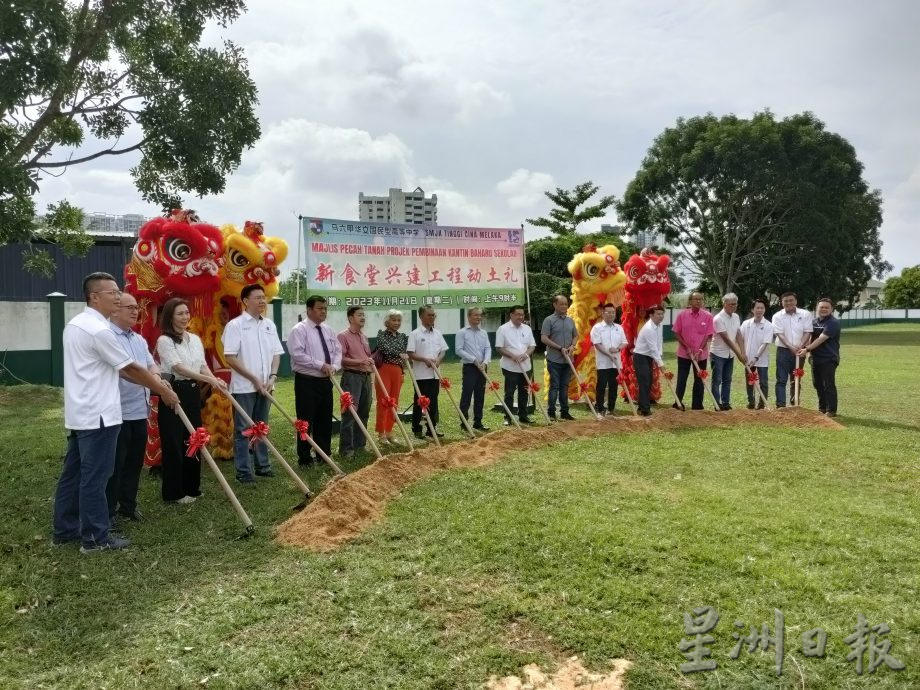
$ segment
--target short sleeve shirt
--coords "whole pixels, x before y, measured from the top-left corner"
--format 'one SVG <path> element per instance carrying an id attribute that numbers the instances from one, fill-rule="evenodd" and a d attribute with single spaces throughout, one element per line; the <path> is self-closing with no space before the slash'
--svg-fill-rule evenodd
<path id="1" fill-rule="evenodd" d="M 428 330 L 423 327 L 419 327 L 410 333 L 408 338 L 407 351 L 422 357 L 433 359 L 437 358 L 441 352 L 446 352 L 448 348 L 447 344 L 440 331 L 433 329 Z M 413 361 L 412 366 L 415 378 L 424 380 L 437 378 L 436 371 L 423 362 Z"/>
<path id="2" fill-rule="evenodd" d="M 823 334 L 828 338 L 812 352 L 812 361 L 824 363 L 829 362 L 839 363 L 840 359 L 840 343 L 839 338 L 841 329 L 839 320 L 831 314 L 830 316 L 823 320 L 816 318 L 813 322 L 813 338 L 816 339 Z"/>
<path id="3" fill-rule="evenodd" d="M 796 308 L 795 312 L 789 314 L 783 309 L 773 315 L 772 319 L 777 347 L 785 347 L 780 337 L 781 333 L 790 345 L 794 348 L 801 346 L 804 340 L 804 334 L 813 332 L 812 316 L 807 310 Z"/>
<path id="4" fill-rule="evenodd" d="M 147 419 L 149 411 L 149 392 L 146 387 L 134 383 L 123 378 L 119 378 L 119 387 L 121 400 L 122 418 L 127 421 Z M 150 353 L 145 340 L 133 330 L 125 330 L 110 322 L 110 327 L 115 334 L 119 343 L 134 362 L 147 369 L 154 365 L 154 360 Z"/>
<path id="5" fill-rule="evenodd" d="M 729 316 L 723 309 L 713 318 L 713 327 L 715 335 L 712 342 L 711 353 L 722 358 L 735 358 L 734 353 L 719 334 L 729 341 L 734 342 L 740 327 L 740 319 L 737 313 L 734 313 Z"/>
<path id="6" fill-rule="evenodd" d="M 525 354 L 530 347 L 536 347 L 532 328 L 527 323 L 522 323 L 519 327 L 515 327 L 513 323 L 509 321 L 498 328 L 496 333 L 495 344 L 496 348 L 503 348 L 514 354 Z M 520 372 L 522 367 L 525 372 L 531 370 L 531 361 L 529 357 L 520 364 L 508 357 L 503 355 L 500 361 L 501 368 L 510 372 Z"/>
<path id="7" fill-rule="evenodd" d="M 86 308 L 65 326 L 63 336 L 64 382 L 64 411 L 65 427 L 69 430 L 89 430 L 118 425 L 122 423 L 119 383 L 119 371 L 133 362 L 132 358 L 118 342 L 115 334 L 101 313 L 90 307 Z"/>
<path id="8" fill-rule="evenodd" d="M 604 352 L 595 347 L 596 369 L 619 369 L 619 357 L 612 357 L 606 353 L 609 349 L 619 347 L 627 343 L 625 333 L 620 325 L 615 323 L 610 324 L 600 321 L 592 327 L 590 338 L 593 345 L 602 345 Z"/>
<path id="9" fill-rule="evenodd" d="M 247 370 L 260 377 L 263 382 L 267 382 L 271 375 L 272 360 L 277 355 L 281 355 L 284 351 L 273 322 L 265 318 L 254 318 L 248 312 L 244 312 L 227 323 L 222 336 L 224 354 L 236 356 Z M 232 393 L 242 394 L 255 392 L 255 388 L 251 381 L 235 370 L 231 369 L 230 389 Z"/>
<path id="10" fill-rule="evenodd" d="M 182 343 L 176 343 L 171 337 L 164 335 L 160 336 L 157 341 L 157 352 L 160 360 L 162 373 L 174 375 L 177 380 L 186 380 L 186 377 L 174 372 L 172 368 L 178 364 L 198 373 L 206 363 L 202 342 L 198 336 L 185 331 Z"/>
<path id="11" fill-rule="evenodd" d="M 758 324 L 753 317 L 744 321 L 740 328 L 744 342 L 746 359 L 750 360 L 755 357 L 760 350 L 762 346 L 771 344 L 773 339 L 773 324 L 764 317 Z M 769 367 L 769 347 L 764 347 L 762 353 L 755 363 L 756 367 Z"/>
<path id="12" fill-rule="evenodd" d="M 560 316 L 554 313 L 544 319 L 541 329 L 541 335 L 546 336 L 562 348 L 569 348 L 577 338 L 577 330 L 574 321 L 567 315 Z M 555 363 L 565 364 L 566 360 L 562 353 L 555 348 L 547 347 L 546 354 L 546 359 Z"/>

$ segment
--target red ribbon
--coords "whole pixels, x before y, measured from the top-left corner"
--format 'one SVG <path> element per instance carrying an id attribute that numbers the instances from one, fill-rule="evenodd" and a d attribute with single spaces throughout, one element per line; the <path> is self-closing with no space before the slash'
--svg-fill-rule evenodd
<path id="1" fill-rule="evenodd" d="M 489 390 L 492 391 L 497 391 L 500 389 L 500 385 L 497 381 L 493 381 L 489 383 Z"/>
<path id="2" fill-rule="evenodd" d="M 540 390 L 540 385 L 538 382 L 534 381 L 529 384 L 529 390 L 534 393 L 539 392 Z"/>
<path id="3" fill-rule="evenodd" d="M 793 374 L 796 378 L 800 378 L 804 377 L 806 371 L 802 368 L 797 368 L 793 370 Z"/>
<path id="4" fill-rule="evenodd" d="M 186 454 L 187 457 L 194 457 L 202 447 L 206 446 L 210 441 L 210 435 L 206 428 L 202 427 L 198 427 L 190 436 L 188 442 L 188 450 Z"/>
<path id="5" fill-rule="evenodd" d="M 440 381 L 440 385 L 443 390 L 450 390 L 451 386 L 451 381 L 447 378 L 441 378 Z"/>
<path id="6" fill-rule="evenodd" d="M 307 441 L 308 435 L 309 423 L 305 420 L 297 419 L 294 423 L 294 428 L 298 434 L 301 441 Z"/>
<path id="7" fill-rule="evenodd" d="M 665 371 L 664 373 L 663 371 L 663 375 L 667 380 L 671 381 L 674 377 L 674 376 L 673 372 L 669 371 Z"/>
<path id="8" fill-rule="evenodd" d="M 700 370 L 698 375 L 701 380 L 703 380 L 707 379 L 709 375 L 709 371 L 707 370 Z"/>
<path id="9" fill-rule="evenodd" d="M 343 413 L 350 409 L 354 403 L 353 397 L 351 393 L 347 392 L 342 392 L 340 399 L 340 403 L 341 409 Z"/>
<path id="10" fill-rule="evenodd" d="M 392 396 L 380 396 L 379 402 L 383 407 L 388 408 L 395 408 L 398 403 L 396 398 Z"/>
<path id="11" fill-rule="evenodd" d="M 747 381 L 748 385 L 752 385 L 756 384 L 759 380 L 759 374 L 756 372 L 750 372 L 747 376 Z"/>
<path id="12" fill-rule="evenodd" d="M 426 411 L 429 407 L 431 400 L 426 396 L 419 396 L 418 399 L 418 405 L 422 411 Z"/>
<path id="13" fill-rule="evenodd" d="M 254 447 L 258 440 L 267 438 L 270 428 L 268 424 L 263 421 L 260 421 L 255 423 L 248 429 L 242 432 L 242 435 L 250 439 L 249 444 L 250 448 Z"/>

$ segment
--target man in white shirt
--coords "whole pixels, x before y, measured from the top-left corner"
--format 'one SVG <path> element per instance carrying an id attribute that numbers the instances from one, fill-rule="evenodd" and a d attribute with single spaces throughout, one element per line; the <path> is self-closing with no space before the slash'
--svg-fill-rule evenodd
<path id="1" fill-rule="evenodd" d="M 785 407 L 787 398 L 787 383 L 792 383 L 793 395 L 789 396 L 792 406 L 799 402 L 794 399 L 794 370 L 796 366 L 796 353 L 809 344 L 813 330 L 813 323 L 811 315 L 807 310 L 797 308 L 797 296 L 790 291 L 781 296 L 782 310 L 773 315 L 772 322 L 776 339 L 776 378 L 775 391 L 777 408 Z"/>
<path id="2" fill-rule="evenodd" d="M 253 422 L 268 422 L 270 402 L 267 396 L 273 392 L 283 349 L 275 324 L 264 317 L 267 301 L 264 288 L 256 283 L 244 287 L 240 294 L 244 312 L 226 324 L 222 337 L 224 356 L 231 369 L 230 393 Z M 249 485 L 255 481 L 253 474 L 265 477 L 273 476 L 266 444 L 258 440 L 252 448 L 249 439 L 243 434 L 250 426 L 238 412 L 234 409 L 234 456 L 236 480 Z"/>
<path id="3" fill-rule="evenodd" d="M 86 277 L 82 283 L 86 308 L 68 323 L 63 334 L 64 368 L 64 410 L 65 428 L 69 431 L 67 451 L 55 495 L 53 518 L 53 542 L 57 545 L 81 541 L 81 553 L 127 548 L 128 540 L 110 535 L 111 524 L 106 496 L 106 486 L 114 468 L 117 440 L 122 422 L 119 386 L 119 374 L 156 392 L 167 406 L 179 404 L 176 394 L 142 365 L 135 362 L 120 344 L 107 319 L 115 313 L 120 303 L 121 292 L 113 276 L 98 271 Z"/>
<path id="4" fill-rule="evenodd" d="M 467 311 L 468 326 L 458 331 L 455 337 L 455 351 L 462 363 L 462 385 L 459 405 L 461 414 L 467 419 L 471 401 L 473 405 L 473 428 L 482 431 L 489 431 L 488 427 L 484 426 L 482 419 L 484 410 L 486 380 L 483 372 L 491 359 L 491 345 L 486 331 L 481 328 L 482 310 L 476 306 Z"/>
<path id="5" fill-rule="evenodd" d="M 743 346 L 739 343 L 740 319 L 737 313 L 738 299 L 736 293 L 728 293 L 722 297 L 723 309 L 714 317 L 713 322 L 714 333 L 710 353 L 712 372 L 712 392 L 716 400 L 719 410 L 731 410 L 730 397 L 734 358 L 739 357 L 744 360 Z"/>
<path id="6" fill-rule="evenodd" d="M 597 374 L 595 406 L 599 414 L 613 415 L 617 398 L 620 352 L 627 344 L 625 333 L 621 326 L 615 321 L 616 309 L 611 303 L 603 304 L 603 319 L 593 326 L 590 335 L 590 339 L 595 349 L 595 355 Z M 605 408 L 605 396 L 608 402 Z"/>
<path id="7" fill-rule="evenodd" d="M 633 364 L 637 380 L 638 396 L 638 411 L 643 416 L 650 416 L 651 394 L 653 363 L 663 370 L 663 335 L 661 325 L 664 318 L 664 309 L 659 306 L 648 308 L 646 315 L 646 322 L 640 330 L 633 349 Z"/>
<path id="8" fill-rule="evenodd" d="M 123 378 L 119 378 L 119 386 L 121 402 L 122 420 L 116 447 L 116 459 L 113 473 L 107 484 L 106 492 L 110 517 L 113 523 L 117 515 L 134 521 L 140 521 L 143 517 L 137 506 L 137 496 L 148 436 L 147 423 L 150 408 L 148 389 Z M 154 376 L 159 376 L 159 369 L 152 356 L 144 339 L 132 329 L 138 322 L 139 310 L 136 299 L 128 292 L 121 295 L 119 307 L 110 320 L 110 327 L 115 334 L 119 343 L 134 361 L 145 367 Z"/>
<path id="9" fill-rule="evenodd" d="M 763 395 L 763 399 L 755 405 L 755 393 L 753 385 L 747 384 L 748 409 L 761 409 L 765 407 L 763 400 L 767 400 L 769 388 L 768 384 L 769 346 L 772 342 L 774 333 L 772 323 L 763 317 L 768 307 L 764 299 L 755 299 L 752 305 L 752 312 L 753 316 L 742 323 L 740 331 L 745 351 L 745 359 L 747 366 L 758 374 L 758 384 Z"/>
<path id="10" fill-rule="evenodd" d="M 318 295 L 312 295 L 306 299 L 306 318 L 294 326 L 288 337 L 287 346 L 295 376 L 295 405 L 297 417 L 308 423 L 310 435 L 314 441 L 327 455 L 331 455 L 333 404 L 333 384 L 331 378 L 341 367 L 342 357 L 341 345 L 332 329 L 324 323 L 328 312 L 327 299 Z M 322 460 L 312 454 L 309 442 L 302 440 L 297 436 L 297 447 L 299 466 L 305 466 Z"/>
<path id="11" fill-rule="evenodd" d="M 497 349 L 502 356 L 500 362 L 504 380 L 504 401 L 507 408 L 513 411 L 515 392 L 517 396 L 517 413 L 520 423 L 531 424 L 535 422 L 527 416 L 529 393 L 524 373 L 532 370 L 531 357 L 536 347 L 536 343 L 531 326 L 524 324 L 525 310 L 522 305 L 513 305 L 510 311 L 509 321 L 499 327 L 496 333 L 495 344 Z M 511 425 L 511 420 L 506 418 L 505 425 Z"/>
<path id="12" fill-rule="evenodd" d="M 437 427 L 439 419 L 438 408 L 438 396 L 440 388 L 440 381 L 435 370 L 441 363 L 448 348 L 447 344 L 440 331 L 434 328 L 436 313 L 432 306 L 426 305 L 419 308 L 418 315 L 421 325 L 409 334 L 407 350 L 412 365 L 412 369 L 422 395 L 429 399 L 428 413 L 439 437 L 444 435 Z M 418 402 L 418 393 L 414 393 L 413 400 L 412 430 L 418 438 L 431 435 L 430 429 L 423 430 L 423 414 Z"/>

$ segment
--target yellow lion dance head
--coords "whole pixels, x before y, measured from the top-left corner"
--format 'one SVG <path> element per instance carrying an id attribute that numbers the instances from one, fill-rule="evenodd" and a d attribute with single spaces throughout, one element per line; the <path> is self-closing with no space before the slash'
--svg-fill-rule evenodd
<path id="1" fill-rule="evenodd" d="M 239 298 L 240 292 L 246 285 L 259 284 L 265 288 L 266 298 L 270 301 L 278 294 L 279 286 L 280 264 L 287 258 L 288 246 L 284 240 L 276 237 L 265 237 L 262 223 L 247 220 L 241 233 L 232 223 L 221 227 L 224 237 L 224 254 L 225 262 L 221 275 L 222 279 L 221 290 L 223 294 Z"/>

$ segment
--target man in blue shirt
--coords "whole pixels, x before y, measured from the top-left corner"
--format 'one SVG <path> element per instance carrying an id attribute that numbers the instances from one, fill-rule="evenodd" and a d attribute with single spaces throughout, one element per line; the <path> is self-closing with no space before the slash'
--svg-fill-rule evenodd
<path id="1" fill-rule="evenodd" d="M 834 305 L 829 298 L 823 298 L 818 301 L 816 312 L 817 316 L 813 321 L 813 333 L 811 342 L 797 352 L 798 356 L 811 355 L 813 383 L 817 392 L 820 412 L 830 417 L 837 416 L 838 399 L 836 383 L 836 370 L 840 361 L 840 322 L 833 314 Z"/>
<path id="2" fill-rule="evenodd" d="M 463 417 L 469 419 L 469 408 L 472 399 L 474 408 L 473 428 L 483 431 L 490 430 L 482 422 L 484 406 L 486 378 L 482 370 L 486 369 L 491 358 L 491 347 L 487 332 L 480 328 L 482 317 L 482 309 L 475 307 L 468 310 L 467 314 L 468 326 L 461 329 L 455 336 L 455 352 L 462 362 L 462 388 L 459 406 Z"/>
<path id="3" fill-rule="evenodd" d="M 142 470 L 147 440 L 147 423 L 149 408 L 149 390 L 120 377 L 119 384 L 123 422 L 117 440 L 114 471 L 107 484 L 106 495 L 110 518 L 115 519 L 116 515 L 135 521 L 142 520 L 142 515 L 137 506 L 137 497 L 140 475 Z M 118 342 L 131 359 L 155 375 L 160 373 L 150 353 L 145 340 L 133 330 L 139 315 L 137 302 L 131 294 L 123 293 L 117 311 L 110 317 L 110 329 L 115 332 Z"/>

